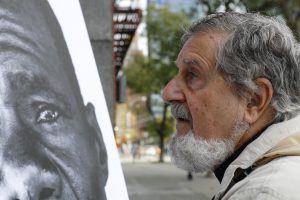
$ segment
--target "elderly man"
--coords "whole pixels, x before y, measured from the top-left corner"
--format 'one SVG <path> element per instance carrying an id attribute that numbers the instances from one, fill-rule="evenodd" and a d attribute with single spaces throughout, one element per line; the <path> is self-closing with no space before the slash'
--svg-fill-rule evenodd
<path id="1" fill-rule="evenodd" d="M 187 31 L 183 38 L 184 44 L 176 61 L 178 73 L 166 86 L 163 94 L 164 100 L 171 104 L 171 111 L 176 120 L 177 133 L 172 139 L 170 146 L 172 159 L 178 167 L 195 172 L 202 172 L 208 170 L 214 170 L 217 177 L 221 183 L 221 190 L 215 195 L 214 199 L 237 199 L 241 200 L 250 199 L 299 199 L 300 171 L 300 101 L 300 84 L 299 47 L 290 30 L 284 22 L 272 17 L 265 17 L 258 14 L 218 13 L 207 17 L 193 24 Z"/>
<path id="2" fill-rule="evenodd" d="M 0 0 L 0 84 L 0 188 L 0 200 L 7 200 L 51 200 L 106 200 L 104 189 L 108 175 L 107 168 L 107 156 L 101 133 L 91 104 L 84 106 L 72 63 L 59 25 L 51 9 L 46 0 Z"/>

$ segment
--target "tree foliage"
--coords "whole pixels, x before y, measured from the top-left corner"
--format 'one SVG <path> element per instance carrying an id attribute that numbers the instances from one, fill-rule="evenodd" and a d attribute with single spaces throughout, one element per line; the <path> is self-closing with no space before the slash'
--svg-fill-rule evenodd
<path id="1" fill-rule="evenodd" d="M 149 56 L 145 57 L 141 54 L 134 55 L 133 60 L 126 70 L 128 85 L 132 92 L 144 94 L 148 96 L 148 108 L 149 112 L 153 117 L 153 121 L 146 128 L 153 133 L 155 131 L 159 139 L 159 145 L 161 149 L 160 162 L 163 162 L 164 142 L 166 137 L 174 132 L 174 123 L 168 114 L 167 110 L 168 106 L 167 104 L 162 104 L 162 117 L 155 118 L 154 112 L 151 109 L 151 104 L 150 99 L 151 94 L 160 94 L 162 90 L 171 78 L 175 76 L 177 70 L 176 69 L 174 62 L 180 49 L 181 44 L 180 39 L 184 30 L 184 26 L 188 26 L 190 23 L 189 18 L 183 13 L 177 13 L 173 12 L 167 7 L 160 7 L 150 6 L 147 11 L 146 23 L 147 27 L 148 45 Z"/>
<path id="2" fill-rule="evenodd" d="M 281 16 L 285 19 L 288 26 L 290 27 L 297 37 L 299 40 L 300 26 L 300 1 L 298 0 L 251 0 L 253 1 L 248 0 L 244 0 L 243 2 L 248 10 L 251 11 L 256 11 L 269 15 L 277 15 Z"/>
<path id="3" fill-rule="evenodd" d="M 155 92 L 156 88 L 152 83 L 156 73 L 156 70 L 150 69 L 152 68 L 149 64 L 148 59 L 144 57 L 144 55 L 140 53 L 137 53 L 133 55 L 133 58 L 131 63 L 130 63 L 125 72 L 127 77 L 127 83 L 128 87 L 133 91 L 131 92 L 138 93 L 148 95 L 150 95 L 154 90 Z"/>
<path id="4" fill-rule="evenodd" d="M 159 135 L 157 133 L 158 125 L 161 124 L 161 123 L 163 119 L 160 117 L 155 121 L 151 121 L 151 122 L 147 124 L 146 129 L 150 136 L 154 138 L 155 138 L 156 141 L 159 142 Z M 166 122 L 164 133 L 165 135 L 165 139 L 168 139 L 168 135 L 169 136 L 174 133 L 175 122 L 172 117 L 167 117 Z"/>
<path id="5" fill-rule="evenodd" d="M 277 16 L 281 16 L 285 19 L 287 24 L 292 30 L 295 34 L 297 38 L 299 38 L 300 30 L 300 0 L 196 0 L 196 5 L 191 10 L 189 14 L 193 17 L 196 17 L 199 12 L 203 13 L 205 15 L 211 14 L 220 11 L 239 11 L 258 12 L 267 15 Z"/>
<path id="6" fill-rule="evenodd" d="M 168 7 L 164 7 L 158 8 L 151 5 L 148 10 L 148 14 L 146 20 L 147 25 L 148 41 L 149 54 L 148 58 L 150 67 L 156 72 L 153 78 L 153 84 L 155 88 L 151 91 L 158 94 L 167 83 L 176 73 L 176 68 L 174 62 L 180 49 L 181 44 L 180 39 L 184 29 L 184 24 L 189 24 L 188 18 L 182 13 L 175 13 L 171 11 Z"/>

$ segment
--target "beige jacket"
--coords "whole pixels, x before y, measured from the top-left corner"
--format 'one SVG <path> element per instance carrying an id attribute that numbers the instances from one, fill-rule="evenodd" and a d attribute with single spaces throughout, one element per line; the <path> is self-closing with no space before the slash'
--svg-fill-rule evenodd
<path id="1" fill-rule="evenodd" d="M 247 146 L 235 161 L 230 164 L 225 173 L 221 185 L 221 189 L 214 199 L 220 199 L 219 196 L 225 191 L 233 177 L 237 168 L 245 169 L 256 163 L 260 165 L 245 178 L 237 183 L 223 196 L 222 200 L 300 200 L 300 115 L 290 120 L 280 123 L 272 125 L 265 130 L 258 138 Z"/>

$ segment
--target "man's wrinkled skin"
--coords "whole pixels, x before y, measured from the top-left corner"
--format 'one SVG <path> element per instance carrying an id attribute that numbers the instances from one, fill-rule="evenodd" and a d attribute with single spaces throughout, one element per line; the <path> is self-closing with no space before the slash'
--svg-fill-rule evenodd
<path id="1" fill-rule="evenodd" d="M 164 89 L 163 96 L 164 100 L 171 105 L 172 113 L 176 120 L 176 133 L 171 142 L 171 156 L 174 163 L 181 168 L 196 172 L 200 172 L 208 170 L 213 170 L 237 149 L 257 133 L 263 126 L 271 121 L 272 117 L 270 103 L 273 92 L 271 82 L 264 78 L 258 78 L 255 82 L 261 87 L 258 95 L 254 94 L 247 99 L 242 98 L 235 94 L 230 84 L 223 78 L 221 73 L 217 70 L 216 63 L 216 57 L 219 47 L 227 36 L 222 33 L 214 32 L 206 32 L 193 35 L 185 42 L 177 58 L 176 63 L 178 70 L 177 75 L 168 83 Z M 191 138 L 183 140 L 184 136 L 190 136 L 202 141 L 205 145 L 187 143 Z M 204 148 L 191 152 L 189 148 L 193 145 Z M 181 152 L 177 152 L 179 149 L 176 140 L 180 141 L 186 145 L 180 144 Z M 224 145 L 219 145 L 220 141 Z M 196 168 L 194 163 L 198 163 Z"/>
<path id="2" fill-rule="evenodd" d="M 186 119 L 176 118 L 176 126 L 178 134 L 185 135 L 189 130 L 193 130 L 195 134 L 206 139 L 225 138 L 231 137 L 230 136 L 237 118 L 241 118 L 244 108 L 244 102 L 234 95 L 228 83 L 223 79 L 221 75 L 217 73 L 216 67 L 215 52 L 217 51 L 217 47 L 221 42 L 224 35 L 215 33 L 209 33 L 205 34 L 193 36 L 186 42 L 180 52 L 176 61 L 176 64 L 178 68 L 178 74 L 167 85 L 164 90 L 163 96 L 166 102 L 176 103 L 180 103 L 186 106 L 190 113 L 192 119 Z"/>
<path id="3" fill-rule="evenodd" d="M 0 0 L 0 135 L 0 200 L 25 200 L 29 199 L 36 200 L 43 199 L 50 200 L 102 200 L 106 199 L 104 188 L 108 176 L 107 165 L 107 156 L 101 133 L 96 119 L 93 106 L 89 104 L 84 106 L 70 57 L 58 23 L 47 1 L 43 0 Z"/>

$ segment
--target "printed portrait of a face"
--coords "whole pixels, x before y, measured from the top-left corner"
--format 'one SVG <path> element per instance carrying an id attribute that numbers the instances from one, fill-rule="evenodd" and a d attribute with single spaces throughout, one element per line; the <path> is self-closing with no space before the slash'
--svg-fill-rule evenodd
<path id="1" fill-rule="evenodd" d="M 0 146 L 0 200 L 71 200 L 75 199 L 84 200 L 106 200 L 106 195 L 104 189 L 108 175 L 106 150 L 92 104 L 84 105 L 70 56 L 59 25 L 55 16 L 46 0 L 0 0 Z"/>

